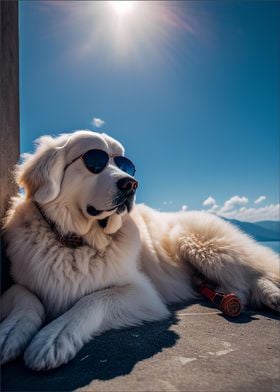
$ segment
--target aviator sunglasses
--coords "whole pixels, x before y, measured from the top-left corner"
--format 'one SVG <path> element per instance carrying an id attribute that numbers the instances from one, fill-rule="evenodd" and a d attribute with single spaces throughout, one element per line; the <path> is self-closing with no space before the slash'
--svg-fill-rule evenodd
<path id="1" fill-rule="evenodd" d="M 77 160 L 82 159 L 87 169 L 92 173 L 97 174 L 104 170 L 108 164 L 110 158 L 114 158 L 113 159 L 118 168 L 127 173 L 131 176 L 134 176 L 136 170 L 134 164 L 127 158 L 123 156 L 117 156 L 108 154 L 106 151 L 98 149 L 89 150 L 76 158 L 67 165 L 65 169 Z"/>

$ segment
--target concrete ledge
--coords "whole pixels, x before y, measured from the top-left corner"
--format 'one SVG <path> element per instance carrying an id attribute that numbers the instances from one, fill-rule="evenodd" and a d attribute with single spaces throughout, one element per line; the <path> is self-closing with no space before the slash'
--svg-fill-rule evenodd
<path id="1" fill-rule="evenodd" d="M 2 368 L 2 391 L 70 391 L 80 387 L 79 391 L 221 391 L 280 391 L 280 338 L 279 319 L 278 314 L 266 311 L 258 312 L 246 311 L 237 320 L 231 321 L 224 318 L 216 309 L 210 307 L 206 304 L 196 304 L 179 308 L 173 308 L 173 319 L 162 322 L 149 323 L 141 327 L 111 331 L 96 338 L 82 349 L 76 358 L 67 365 L 54 371 L 36 373 L 25 368 L 21 359 L 6 365 Z"/>

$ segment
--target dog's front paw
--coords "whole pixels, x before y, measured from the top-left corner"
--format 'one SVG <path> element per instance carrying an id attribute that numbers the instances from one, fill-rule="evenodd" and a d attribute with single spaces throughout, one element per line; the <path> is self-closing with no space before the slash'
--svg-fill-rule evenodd
<path id="1" fill-rule="evenodd" d="M 66 363 L 73 358 L 83 345 L 82 341 L 69 321 L 65 320 L 62 317 L 54 321 L 40 331 L 34 338 L 24 353 L 24 360 L 26 365 L 33 370 L 47 370 L 55 368 Z"/>
<path id="2" fill-rule="evenodd" d="M 35 335 L 41 324 L 41 319 L 37 318 L 29 318 L 25 315 L 20 312 L 16 313 L 16 311 L 9 316 L 1 323 L 0 328 L 0 342 L 1 364 L 3 364 L 14 359 L 20 355 L 24 350 L 27 346 L 34 335 Z"/>

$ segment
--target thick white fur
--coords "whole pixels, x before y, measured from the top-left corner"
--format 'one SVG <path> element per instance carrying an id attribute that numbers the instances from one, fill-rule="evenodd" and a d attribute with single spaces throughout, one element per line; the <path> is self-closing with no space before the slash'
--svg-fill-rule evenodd
<path id="1" fill-rule="evenodd" d="M 110 209 L 116 186 L 116 181 L 127 175 L 117 168 L 112 160 L 105 170 L 97 175 L 90 173 L 81 160 L 77 160 L 64 171 L 65 166 L 82 153 L 92 148 L 101 148 L 112 154 L 123 154 L 123 147 L 111 137 L 87 131 L 79 131 L 69 135 L 63 135 L 55 139 L 48 137 L 41 138 L 36 152 L 26 157 L 25 162 L 18 167 L 16 177 L 19 184 L 25 188 L 26 196 L 15 198 L 5 224 L 7 251 L 12 263 L 11 272 L 16 283 L 2 297 L 3 321 L 0 328 L 1 356 L 2 362 L 7 362 L 24 352 L 25 363 L 30 367 L 37 370 L 54 368 L 70 360 L 87 341 L 106 330 L 139 324 L 144 321 L 157 320 L 168 317 L 169 312 L 165 304 L 197 298 L 191 283 L 194 269 L 199 271 L 224 291 L 232 291 L 239 295 L 244 305 L 259 306 L 265 305 L 280 311 L 279 262 L 277 255 L 254 241 L 227 222 L 210 214 L 198 212 L 161 213 L 142 205 L 136 205 L 131 214 L 116 215 L 116 210 L 102 213 L 98 218 L 110 216 L 106 228 L 102 229 L 95 218 L 87 215 L 86 206 L 89 202 L 99 210 Z M 60 244 L 32 201 L 38 201 L 49 218 L 55 221 L 62 233 L 75 232 L 82 236 L 88 245 L 73 250 Z M 43 324 L 45 315 L 50 322 L 38 332 Z"/>

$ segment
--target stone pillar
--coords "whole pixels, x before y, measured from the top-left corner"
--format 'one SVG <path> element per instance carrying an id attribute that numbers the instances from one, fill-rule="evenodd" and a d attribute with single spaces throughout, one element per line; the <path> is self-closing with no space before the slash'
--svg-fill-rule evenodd
<path id="1" fill-rule="evenodd" d="M 18 34 L 18 1 L 0 1 L 0 36 L 1 40 L 0 57 L 1 84 L 0 99 L 0 195 L 0 204 L 1 222 L 6 210 L 9 199 L 15 193 L 17 189 L 12 177 L 12 170 L 19 157 L 19 67 Z M 6 277 L 7 263 L 3 248 L 3 243 L 1 240 L 1 270 L 3 279 Z M 7 279 L 3 282 L 1 278 L 2 288 L 7 285 Z"/>

